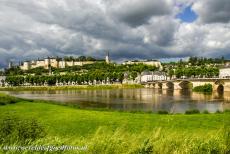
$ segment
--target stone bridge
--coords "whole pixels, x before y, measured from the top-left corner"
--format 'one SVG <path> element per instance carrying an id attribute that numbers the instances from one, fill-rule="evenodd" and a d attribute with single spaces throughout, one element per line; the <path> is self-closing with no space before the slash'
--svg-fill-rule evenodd
<path id="1" fill-rule="evenodd" d="M 207 84 L 211 84 L 213 88 L 214 91 L 222 92 L 226 91 L 230 91 L 230 79 L 209 78 L 208 78 L 204 78 L 200 79 L 181 79 L 171 80 L 159 81 L 155 81 L 144 83 L 141 84 L 146 86 L 145 87 L 151 88 L 164 89 L 172 89 L 176 90 L 187 89 L 191 89 L 191 88 Z"/>

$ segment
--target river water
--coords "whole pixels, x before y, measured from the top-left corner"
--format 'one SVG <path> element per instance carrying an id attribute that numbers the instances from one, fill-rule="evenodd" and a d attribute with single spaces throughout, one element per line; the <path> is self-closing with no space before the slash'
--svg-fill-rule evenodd
<path id="1" fill-rule="evenodd" d="M 61 103 L 73 104 L 77 104 L 82 108 L 99 108 L 115 110 L 130 111 L 151 111 L 156 112 L 160 110 L 165 110 L 171 113 L 183 113 L 187 110 L 194 109 L 199 109 L 202 113 L 202 111 L 207 110 L 210 112 L 222 111 L 226 109 L 230 109 L 230 92 L 221 93 L 214 93 L 207 95 L 199 93 L 192 92 L 188 90 L 173 90 L 165 90 L 143 88 L 139 89 L 123 89 L 89 90 L 69 90 L 47 91 L 16 91 L 18 92 L 11 91 L 5 92 L 14 96 L 24 98 L 44 100 L 48 100 L 57 101 Z"/>

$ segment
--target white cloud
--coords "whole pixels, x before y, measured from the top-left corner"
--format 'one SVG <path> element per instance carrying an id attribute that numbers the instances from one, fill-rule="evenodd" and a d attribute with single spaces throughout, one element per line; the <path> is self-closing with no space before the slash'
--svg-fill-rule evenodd
<path id="1" fill-rule="evenodd" d="M 164 0 L 160 1 L 154 0 L 120 0 L 116 1 L 110 0 L 42 0 L 22 0 L 18 1 L 12 0 L 0 0 L 0 65 L 6 64 L 9 59 L 15 59 L 15 61 L 37 57 L 52 56 L 77 55 L 89 55 L 102 58 L 105 50 L 109 49 L 113 59 L 118 60 L 132 58 L 148 58 L 185 57 L 197 55 L 204 56 L 223 56 L 230 57 L 228 50 L 230 47 L 230 26 L 226 15 L 228 6 L 225 0 L 220 0 L 218 4 L 212 0 L 210 3 L 203 3 L 208 0 L 199 1 L 195 0 Z M 186 7 L 193 4 L 192 8 L 199 16 L 199 20 L 193 23 L 184 23 L 174 17 L 175 15 Z M 217 15 L 220 12 L 225 12 L 223 17 L 219 15 L 210 17 L 206 14 L 212 15 L 212 8 Z M 224 4 L 225 7 L 221 10 L 218 8 Z"/>

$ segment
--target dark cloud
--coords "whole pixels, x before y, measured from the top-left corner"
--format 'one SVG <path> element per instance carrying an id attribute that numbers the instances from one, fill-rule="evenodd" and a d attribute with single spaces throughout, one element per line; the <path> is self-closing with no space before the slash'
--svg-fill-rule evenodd
<path id="1" fill-rule="evenodd" d="M 195 3 L 194 7 L 193 7 L 196 12 L 197 12 L 199 16 L 201 21 L 205 23 L 214 23 L 218 22 L 222 23 L 226 23 L 230 21 L 230 1 L 228 0 L 204 0 L 200 1 L 197 1 L 199 2 Z"/>
<path id="2" fill-rule="evenodd" d="M 180 0 L 176 3 L 170 0 L 163 0 L 159 1 L 155 0 L 119 0 L 115 1 L 111 0 L 96 0 L 92 1 L 88 0 L 22 0 L 18 1 L 12 0 L 0 0 L 0 64 L 5 66 L 9 60 L 20 61 L 20 60 L 42 58 L 48 56 L 65 56 L 70 55 L 75 56 L 84 55 L 102 58 L 105 56 L 104 50 L 110 50 L 111 57 L 115 60 L 134 59 L 147 59 L 177 57 L 187 57 L 193 55 L 215 56 L 222 52 L 224 56 L 229 57 L 227 51 L 230 47 L 230 23 L 221 23 L 203 24 L 202 22 L 188 23 L 181 23 L 174 15 L 181 11 L 177 4 L 191 4 L 191 0 Z M 193 1 L 194 11 L 200 2 Z M 212 3 L 207 3 L 204 9 L 211 8 Z"/>
<path id="3" fill-rule="evenodd" d="M 120 3 L 113 4 L 115 3 L 110 3 L 110 7 L 112 4 L 111 10 L 110 10 L 113 15 L 120 20 L 130 26 L 134 27 L 146 24 L 149 20 L 150 19 L 155 16 L 160 16 L 170 14 L 172 10 L 173 6 L 174 5 L 171 5 L 165 1 L 164 0 L 160 1 L 156 0 L 141 0 L 143 1 L 136 0 L 133 0 L 129 1 L 120 1 Z"/>

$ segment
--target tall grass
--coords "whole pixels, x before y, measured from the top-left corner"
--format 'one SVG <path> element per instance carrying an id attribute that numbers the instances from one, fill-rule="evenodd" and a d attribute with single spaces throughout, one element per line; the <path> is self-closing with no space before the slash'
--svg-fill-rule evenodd
<path id="1" fill-rule="evenodd" d="M 24 118 L 20 118 L 11 114 L 10 116 L 8 115 L 1 117 L 0 122 L 0 144 L 16 144 L 14 143 L 23 144 L 27 144 L 28 142 L 35 141 L 36 139 L 44 137 L 46 134 L 43 127 L 42 127 L 36 119 L 31 119 L 33 118 L 28 119 Z"/>
<path id="2" fill-rule="evenodd" d="M 230 141 L 229 134 L 230 134 L 229 130 L 224 129 L 220 129 L 217 133 L 213 134 L 207 134 L 206 136 L 188 135 L 185 133 L 181 133 L 183 134 L 172 132 L 170 133 L 161 128 L 157 128 L 151 132 L 146 132 L 144 131 L 138 134 L 133 134 L 125 131 L 121 128 L 119 128 L 113 132 L 102 127 L 100 127 L 92 136 L 85 138 L 78 138 L 74 139 L 66 138 L 61 138 L 49 136 L 49 137 L 38 139 L 30 143 L 30 145 L 51 145 L 60 146 L 65 145 L 82 147 L 83 146 L 88 148 L 84 150 L 74 150 L 60 151 L 56 151 L 56 153 L 72 153 L 103 154 L 153 154 L 172 154 L 176 153 L 180 154 L 192 154 L 190 153 L 199 154 L 214 154 L 212 153 L 226 154 L 230 152 L 229 139 Z M 24 153 L 30 153 L 28 151 Z"/>

